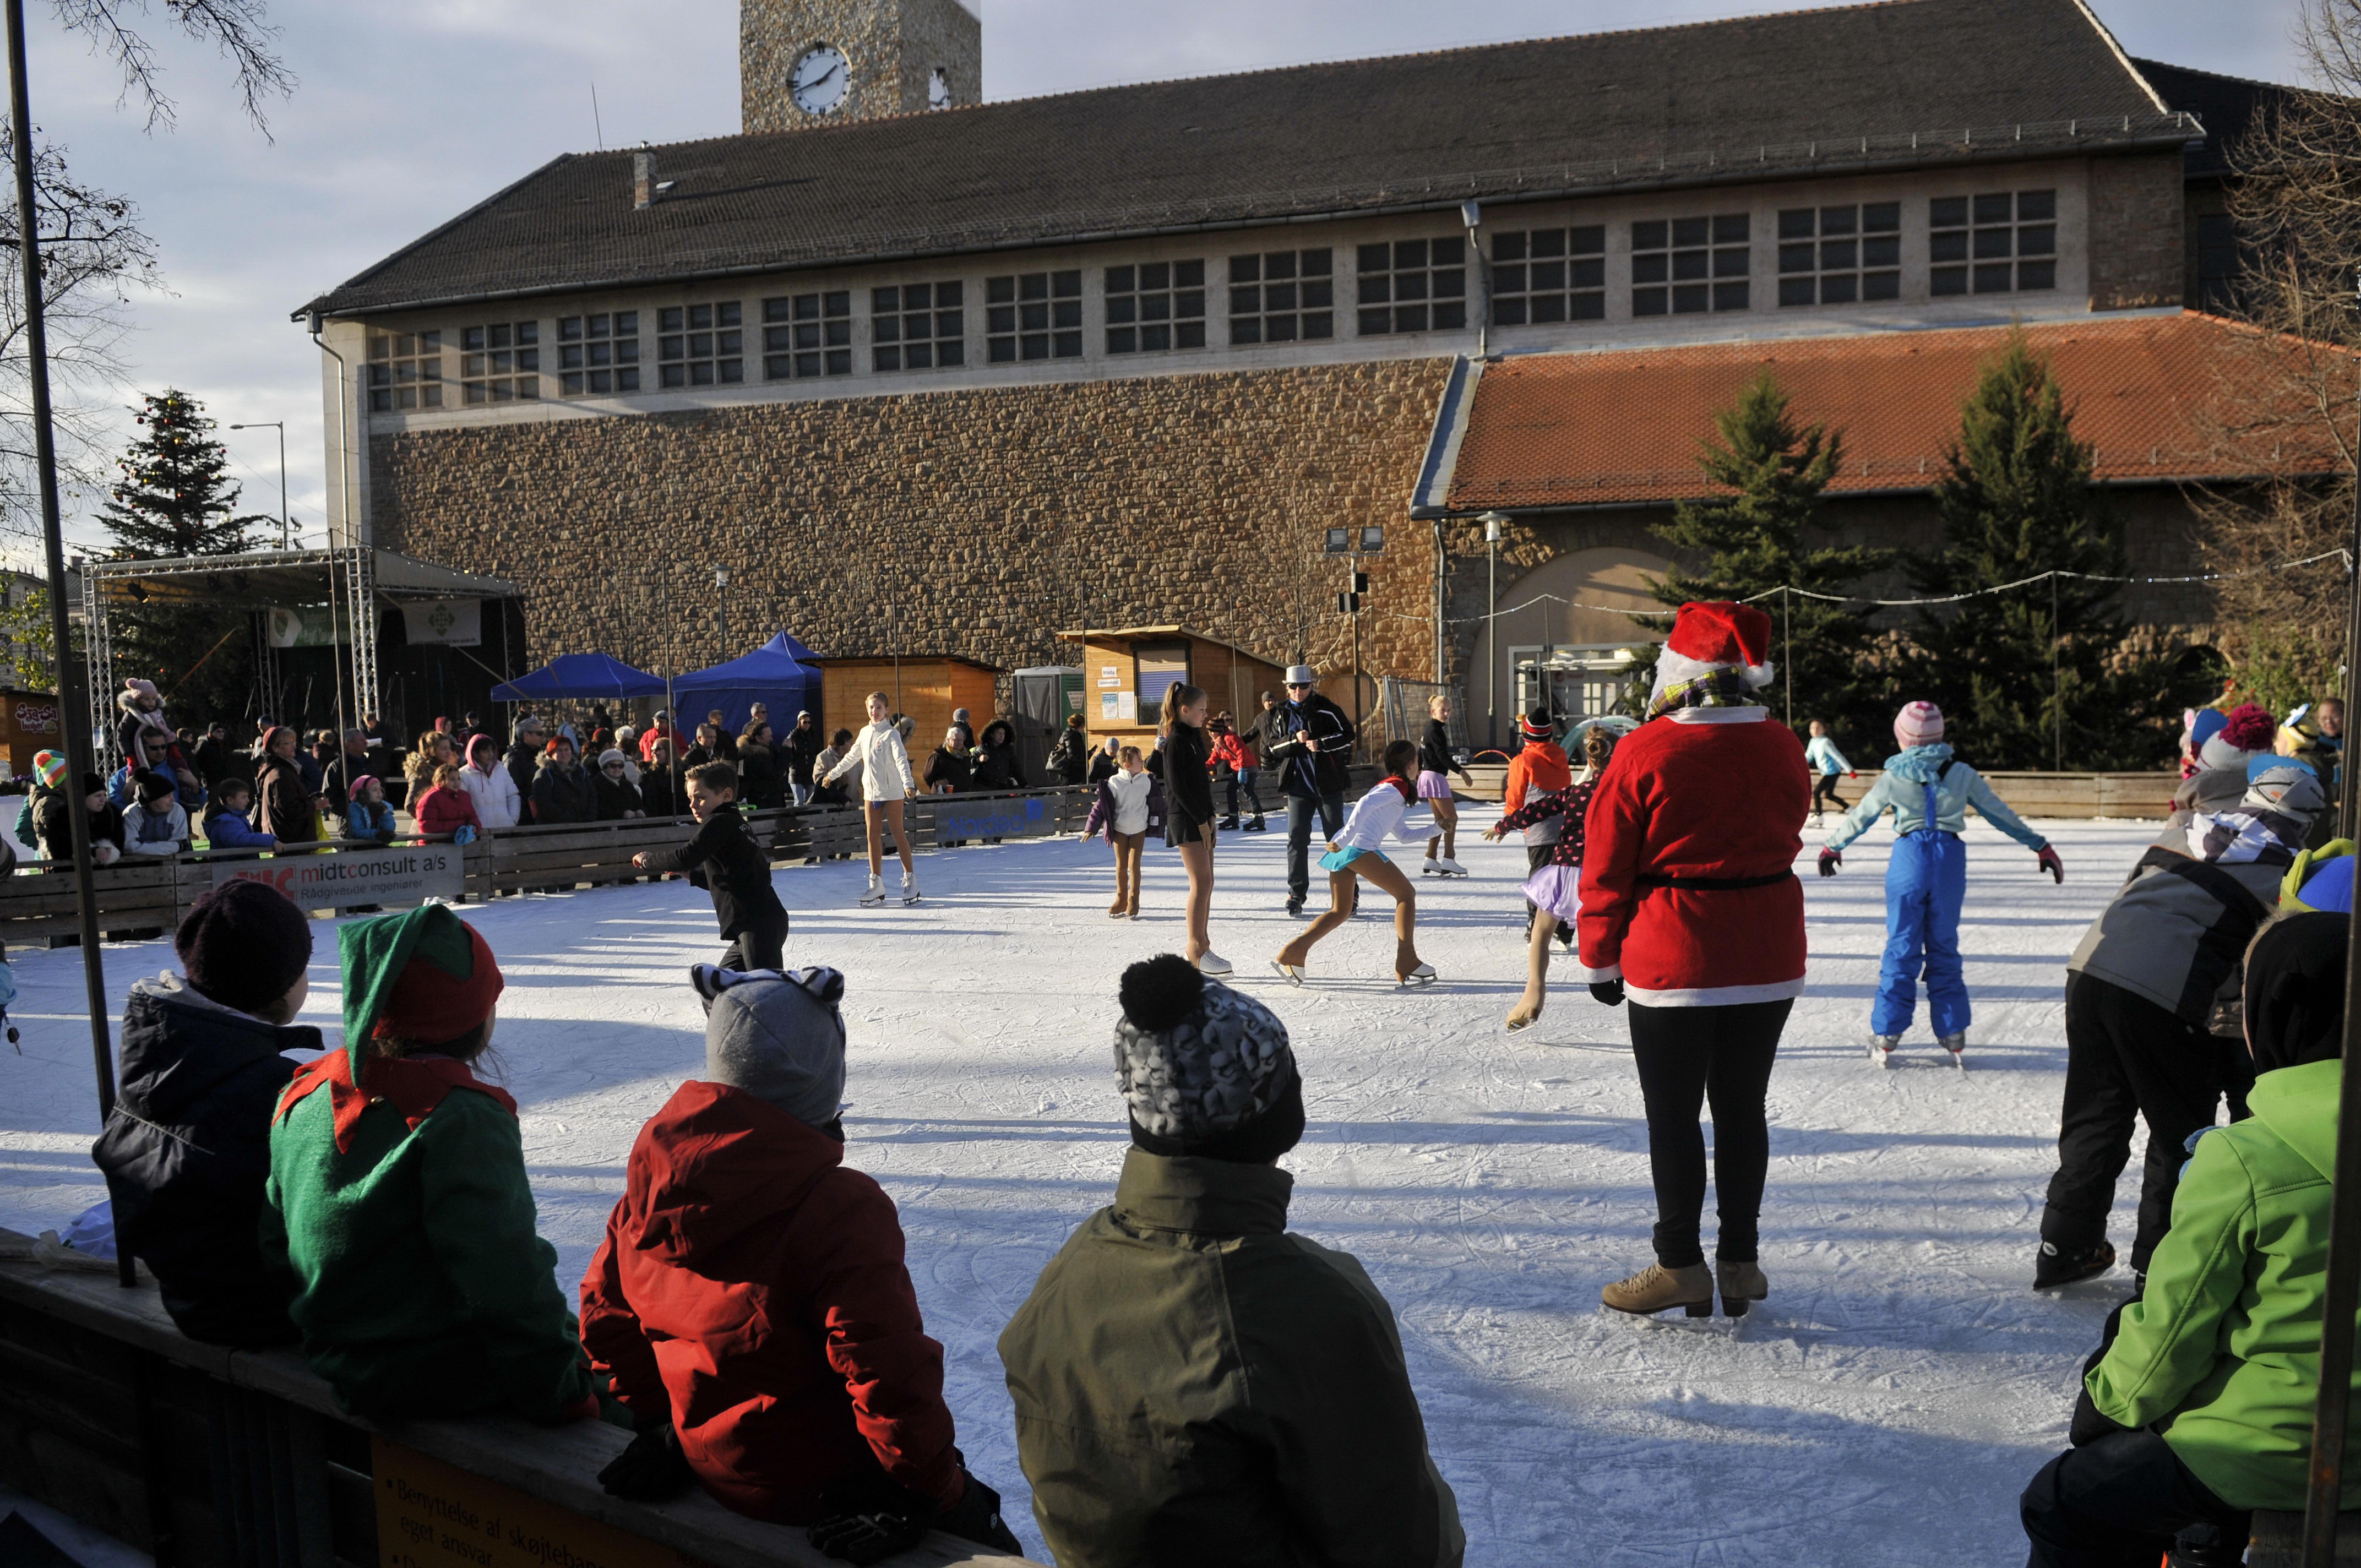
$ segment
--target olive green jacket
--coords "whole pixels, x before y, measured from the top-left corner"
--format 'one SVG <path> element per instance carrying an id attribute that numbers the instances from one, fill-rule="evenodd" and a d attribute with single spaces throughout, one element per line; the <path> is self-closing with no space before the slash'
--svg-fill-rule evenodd
<path id="1" fill-rule="evenodd" d="M 1274 1568 L 1336 1564 L 1458 1568 L 1466 1545 L 1453 1495 L 1433 1464 L 1391 1310 L 1358 1262 L 1283 1230 L 1292 1178 L 1273 1167 L 1152 1155 L 1129 1151 L 1113 1206 L 1091 1216 L 1050 1263 L 999 1341 L 1037 1521 L 1060 1568 L 1134 1568 L 1137 1564 Z"/>

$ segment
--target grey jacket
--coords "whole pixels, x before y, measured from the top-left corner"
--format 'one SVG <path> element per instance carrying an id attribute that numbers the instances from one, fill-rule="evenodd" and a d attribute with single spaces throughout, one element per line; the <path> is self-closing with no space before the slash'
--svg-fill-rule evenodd
<path id="1" fill-rule="evenodd" d="M 2148 850 L 2118 895 L 2088 928 L 2068 961 L 2068 970 L 2108 981 L 2165 1008 L 2191 1025 L 2224 1032 L 2221 1013 L 2237 1006 L 2244 949 L 2276 902 L 2290 860 L 2278 858 L 2232 864 L 2202 862 L 2170 848 Z"/>
<path id="2" fill-rule="evenodd" d="M 2248 783 L 2244 766 L 2203 769 L 2181 781 L 2173 794 L 2167 832 L 2155 842 L 2176 847 L 2185 841 L 2182 832 L 2197 812 L 2211 813 L 2233 809 L 2247 790 Z"/>

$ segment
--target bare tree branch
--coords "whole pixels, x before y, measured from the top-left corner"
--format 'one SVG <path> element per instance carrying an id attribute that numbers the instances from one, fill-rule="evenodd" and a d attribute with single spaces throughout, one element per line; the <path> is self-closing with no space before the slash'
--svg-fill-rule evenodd
<path id="1" fill-rule="evenodd" d="M 190 39 L 212 43 L 232 63 L 243 113 L 267 137 L 269 133 L 264 105 L 266 99 L 290 96 L 297 82 L 275 52 L 280 30 L 266 24 L 267 0 L 160 0 L 167 14 Z M 147 15 L 155 0 L 53 0 L 59 21 L 68 31 L 81 34 L 120 71 L 124 84 L 120 102 L 138 101 L 146 110 L 148 128 L 172 126 L 178 107 L 161 88 L 161 71 L 151 42 L 125 19 L 129 7 Z"/>

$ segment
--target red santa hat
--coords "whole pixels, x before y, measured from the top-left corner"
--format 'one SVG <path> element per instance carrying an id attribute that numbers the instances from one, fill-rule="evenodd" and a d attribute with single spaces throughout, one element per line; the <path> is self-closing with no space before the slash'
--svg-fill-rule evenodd
<path id="1" fill-rule="evenodd" d="M 1660 653 L 1654 683 L 1658 692 L 1719 669 L 1738 669 L 1750 687 L 1760 689 L 1773 681 L 1775 669 L 1767 656 L 1773 627 L 1769 614 L 1755 607 L 1729 601 L 1694 601 L 1681 605 L 1667 641 Z"/>

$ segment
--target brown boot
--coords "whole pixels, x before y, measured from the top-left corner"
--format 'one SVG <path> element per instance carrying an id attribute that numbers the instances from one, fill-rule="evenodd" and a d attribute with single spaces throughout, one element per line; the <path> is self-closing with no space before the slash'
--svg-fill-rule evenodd
<path id="1" fill-rule="evenodd" d="M 1680 1306 L 1691 1317 L 1711 1315 L 1714 1282 L 1712 1272 L 1703 1262 L 1673 1270 L 1653 1263 L 1632 1276 L 1605 1287 L 1601 1293 L 1602 1303 L 1610 1309 L 1636 1315 L 1650 1315 Z"/>
<path id="2" fill-rule="evenodd" d="M 1756 1262 L 1717 1259 L 1714 1265 L 1723 1315 L 1733 1318 L 1745 1315 L 1751 1303 L 1767 1299 L 1767 1279 Z"/>

